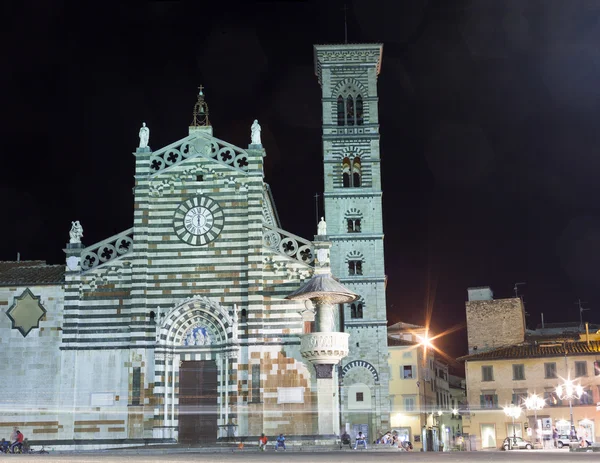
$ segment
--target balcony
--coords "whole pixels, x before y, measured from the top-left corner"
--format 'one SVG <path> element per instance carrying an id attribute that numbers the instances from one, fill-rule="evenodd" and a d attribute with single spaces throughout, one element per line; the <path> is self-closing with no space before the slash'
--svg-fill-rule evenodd
<path id="1" fill-rule="evenodd" d="M 302 357 L 314 364 L 335 364 L 348 355 L 349 351 L 348 344 L 349 334 L 337 332 L 317 332 L 315 333 L 306 334 L 301 337 L 301 345 L 300 349 Z"/>

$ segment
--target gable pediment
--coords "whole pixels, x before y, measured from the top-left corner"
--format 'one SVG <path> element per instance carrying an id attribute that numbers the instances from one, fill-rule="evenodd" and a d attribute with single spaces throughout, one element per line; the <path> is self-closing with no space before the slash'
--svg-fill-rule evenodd
<path id="1" fill-rule="evenodd" d="M 243 149 L 205 133 L 194 133 L 163 148 L 157 151 L 153 152 L 149 160 L 151 176 L 162 174 L 179 165 L 187 159 L 202 157 L 218 163 L 236 171 L 244 173 L 248 172 L 248 153 Z"/>

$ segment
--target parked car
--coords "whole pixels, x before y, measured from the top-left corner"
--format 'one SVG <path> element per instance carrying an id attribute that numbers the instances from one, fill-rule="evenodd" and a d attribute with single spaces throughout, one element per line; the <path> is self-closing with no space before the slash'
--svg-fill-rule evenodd
<path id="1" fill-rule="evenodd" d="M 570 435 L 559 435 L 558 437 L 557 444 L 558 448 L 561 448 L 565 446 L 568 447 L 570 442 L 572 442 L 579 443 L 579 442 L 578 438 L 569 436 Z M 586 441 L 588 446 L 591 446 L 591 441 L 587 440 Z"/>
<path id="2" fill-rule="evenodd" d="M 532 442 L 525 440 L 520 437 L 508 437 L 504 439 L 502 444 L 501 449 L 505 450 L 514 449 L 528 449 L 528 450 L 533 448 Z"/>

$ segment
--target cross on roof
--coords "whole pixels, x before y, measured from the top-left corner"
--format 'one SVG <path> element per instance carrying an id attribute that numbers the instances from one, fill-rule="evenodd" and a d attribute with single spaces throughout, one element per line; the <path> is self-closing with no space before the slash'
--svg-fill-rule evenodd
<path id="1" fill-rule="evenodd" d="M 197 88 L 199 88 L 199 95 L 203 95 L 203 87 L 204 89 L 203 85 L 201 85 Z"/>

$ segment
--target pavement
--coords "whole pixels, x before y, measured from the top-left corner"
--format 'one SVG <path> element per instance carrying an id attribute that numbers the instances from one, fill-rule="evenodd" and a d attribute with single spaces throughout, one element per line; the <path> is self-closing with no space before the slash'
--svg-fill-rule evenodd
<path id="1" fill-rule="evenodd" d="M 330 463 L 343 460 L 344 463 L 363 462 L 395 462 L 401 461 L 422 463 L 431 462 L 449 463 L 460 462 L 488 463 L 501 462 L 517 463 L 540 462 L 573 463 L 593 461 L 598 463 L 600 454 L 596 453 L 577 453 L 566 450 L 531 450 L 497 451 L 449 452 L 438 453 L 428 452 L 403 452 L 392 449 L 375 448 L 367 450 L 340 449 L 325 451 L 321 450 L 309 451 L 296 449 L 276 452 L 271 448 L 263 452 L 254 447 L 247 446 L 242 450 L 235 448 L 184 448 L 180 447 L 162 448 L 149 447 L 130 449 L 120 449 L 82 452 L 72 451 L 52 452 L 40 455 L 0 455 L 0 463 L 4 460 L 16 459 L 20 462 L 74 462 L 81 463 L 114 462 L 122 463 L 139 462 L 274 462 L 294 463 L 299 462 L 325 462 Z"/>

